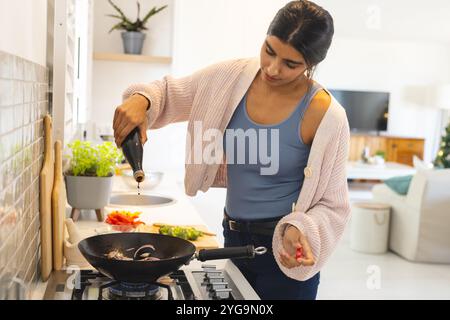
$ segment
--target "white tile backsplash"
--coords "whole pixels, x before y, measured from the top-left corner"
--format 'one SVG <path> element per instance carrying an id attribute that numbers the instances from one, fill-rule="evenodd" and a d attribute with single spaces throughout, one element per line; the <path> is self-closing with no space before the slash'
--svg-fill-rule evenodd
<path id="1" fill-rule="evenodd" d="M 39 270 L 40 250 L 39 195 L 39 174 L 42 166 L 43 152 L 43 117 L 48 111 L 48 77 L 46 68 L 21 58 L 0 51 L 0 300 L 14 277 L 18 277 L 25 282 L 30 294 L 40 276 Z"/>

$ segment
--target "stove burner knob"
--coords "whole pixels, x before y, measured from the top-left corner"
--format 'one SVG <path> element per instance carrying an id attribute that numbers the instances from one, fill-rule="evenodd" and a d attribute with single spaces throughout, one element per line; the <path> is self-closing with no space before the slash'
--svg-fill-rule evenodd
<path id="1" fill-rule="evenodd" d="M 211 265 L 203 264 L 202 267 L 203 271 L 206 272 L 211 272 L 216 271 L 216 267 L 215 265 Z"/>
<path id="2" fill-rule="evenodd" d="M 210 277 L 214 277 L 223 276 L 222 272 L 220 271 L 207 271 L 209 272 L 205 272 L 204 279 L 206 280 L 210 278 Z"/>
<path id="3" fill-rule="evenodd" d="M 207 279 L 209 279 L 209 283 L 216 283 L 220 282 L 221 283 L 225 282 L 225 280 L 223 276 L 211 276 Z"/>
<path id="4" fill-rule="evenodd" d="M 221 282 L 222 284 L 225 280 L 223 276 L 209 276 L 207 277 L 205 276 L 202 283 L 203 286 L 212 283 L 216 283 Z"/>
<path id="5" fill-rule="evenodd" d="M 212 291 L 216 291 L 218 289 L 224 289 L 228 288 L 228 282 L 216 282 L 214 283 L 209 283 L 207 286 L 208 290 L 212 292 Z"/>
<path id="6" fill-rule="evenodd" d="M 233 290 L 229 288 L 225 288 L 223 289 L 217 289 L 213 291 L 211 291 L 210 290 L 209 297 L 215 300 L 229 299 L 230 296 L 230 292 Z"/>

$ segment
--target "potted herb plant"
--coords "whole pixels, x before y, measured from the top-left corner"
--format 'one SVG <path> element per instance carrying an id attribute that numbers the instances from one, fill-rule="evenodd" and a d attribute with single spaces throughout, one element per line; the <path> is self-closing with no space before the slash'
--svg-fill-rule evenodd
<path id="1" fill-rule="evenodd" d="M 113 26 L 109 32 L 110 33 L 114 30 L 125 30 L 121 33 L 123 42 L 124 48 L 125 53 L 130 54 L 142 54 L 143 43 L 145 39 L 146 35 L 141 31 L 148 30 L 145 26 L 151 17 L 152 17 L 163 10 L 168 6 L 166 5 L 158 8 L 154 7 L 148 12 L 142 20 L 140 18 L 140 4 L 141 3 L 137 2 L 137 18 L 133 23 L 116 4 L 114 4 L 112 0 L 108 0 L 109 2 L 118 13 L 118 15 L 111 14 L 107 15 L 107 16 L 119 19 L 121 21 Z"/>
<path id="2" fill-rule="evenodd" d="M 76 140 L 68 146 L 71 150 L 69 169 L 64 174 L 66 183 L 67 197 L 67 201 L 73 209 L 72 214 L 74 210 L 89 209 L 101 210 L 108 204 L 112 188 L 112 179 L 114 175 L 116 165 L 122 161 L 123 157 L 122 153 L 114 146 L 112 142 L 107 142 L 94 146 L 91 142 Z"/>

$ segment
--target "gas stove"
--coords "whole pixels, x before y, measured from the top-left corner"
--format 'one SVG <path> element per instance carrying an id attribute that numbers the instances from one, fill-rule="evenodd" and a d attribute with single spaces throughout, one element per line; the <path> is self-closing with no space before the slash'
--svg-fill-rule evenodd
<path id="1" fill-rule="evenodd" d="M 64 271 L 53 271 L 44 296 L 44 300 L 259 300 L 258 296 L 242 274 L 230 260 L 218 260 L 215 264 L 209 263 L 205 264 L 193 263 L 180 269 L 166 277 L 161 277 L 156 283 L 142 283 L 138 284 L 118 282 L 107 277 L 95 270 L 81 270 L 74 268 L 69 268 Z"/>

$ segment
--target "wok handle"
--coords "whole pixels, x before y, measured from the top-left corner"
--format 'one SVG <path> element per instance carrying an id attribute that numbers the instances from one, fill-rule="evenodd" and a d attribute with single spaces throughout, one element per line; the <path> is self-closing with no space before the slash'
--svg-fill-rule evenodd
<path id="1" fill-rule="evenodd" d="M 237 247 L 233 247 L 214 249 L 203 249 L 198 252 L 195 257 L 200 261 L 215 260 L 223 259 L 242 258 L 254 258 L 255 254 L 260 255 L 266 253 L 267 249 L 263 247 L 258 247 L 260 248 L 255 249 L 253 245 L 246 245 L 248 246 Z"/>

